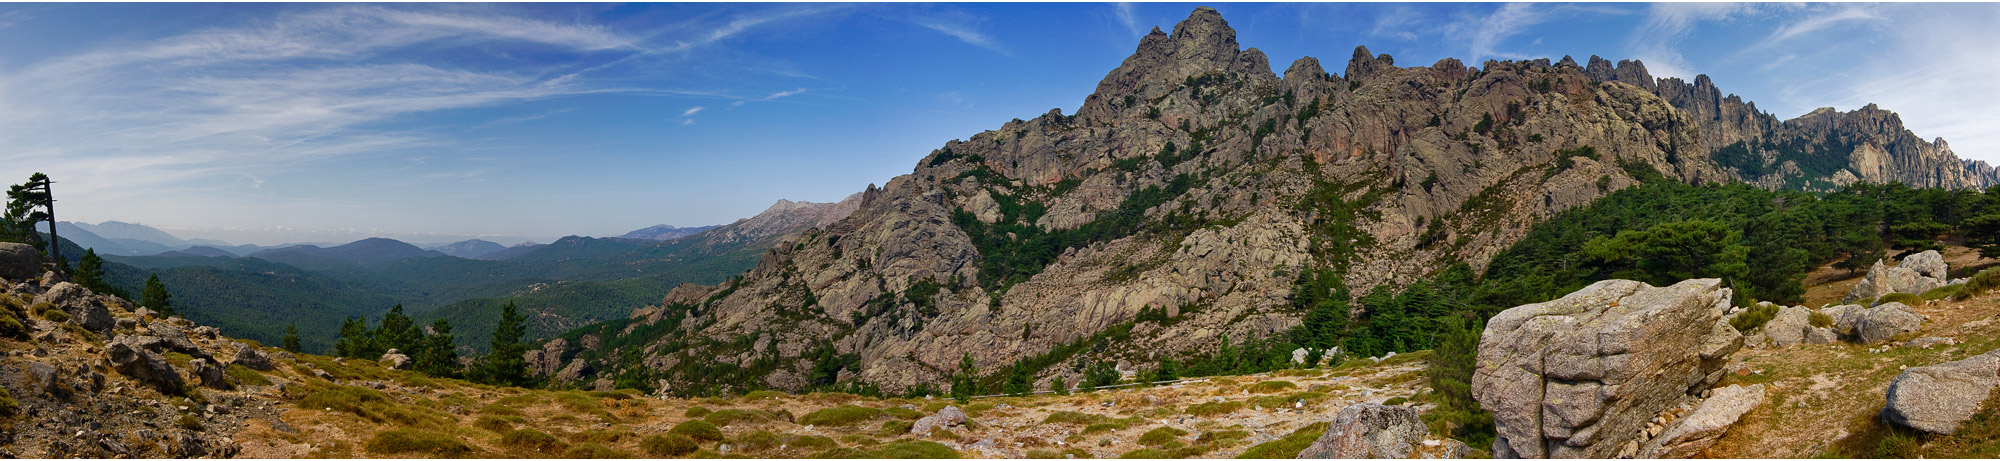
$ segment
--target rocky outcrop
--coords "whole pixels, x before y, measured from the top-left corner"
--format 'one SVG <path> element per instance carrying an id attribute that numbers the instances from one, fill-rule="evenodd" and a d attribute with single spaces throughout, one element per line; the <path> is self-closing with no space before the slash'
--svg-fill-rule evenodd
<path id="1" fill-rule="evenodd" d="M 1748 387 L 1737 385 L 1713 389 L 1710 396 L 1702 401 L 1693 411 L 1677 419 L 1656 436 L 1644 442 L 1637 451 L 1636 458 L 1692 458 L 1716 442 L 1743 415 L 1761 405 L 1765 397 L 1765 385 L 1755 384 Z"/>
<path id="2" fill-rule="evenodd" d="M 1478 367 L 1471 383 L 1475 398 L 1495 415 L 1498 436 L 1492 449 L 1495 457 L 1612 457 L 1656 414 L 1688 395 L 1699 393 L 1721 378 L 1728 356 L 1742 346 L 1742 336 L 1723 319 L 1732 295 L 1717 279 L 1695 279 L 1662 288 L 1627 280 L 1604 280 L 1557 300 L 1511 308 L 1490 319 L 1479 346 Z"/>
<path id="3" fill-rule="evenodd" d="M 524 358 L 528 366 L 531 375 L 539 377 L 552 376 L 562 369 L 565 360 L 564 353 L 568 347 L 568 341 L 562 338 L 554 338 L 543 344 L 542 348 L 527 351 Z"/>
<path id="4" fill-rule="evenodd" d="M 106 349 L 106 358 L 115 370 L 134 380 L 151 386 L 163 394 L 178 395 L 184 393 L 185 387 L 179 374 L 163 358 L 149 350 L 134 347 L 131 343 L 114 341 Z"/>
<path id="5" fill-rule="evenodd" d="M 102 333 L 115 327 L 115 320 L 99 296 L 74 283 L 66 282 L 59 282 L 45 292 L 35 296 L 33 303 L 48 303 L 58 306 L 69 315 L 69 322 L 81 326 L 90 331 Z"/>
<path id="6" fill-rule="evenodd" d="M 1363 403 L 1346 406 L 1340 410 L 1326 432 L 1298 455 L 1298 459 L 1407 458 L 1423 442 L 1428 431 L 1414 410 L 1407 407 Z"/>
<path id="7" fill-rule="evenodd" d="M 1798 306 L 1777 306 L 1778 313 L 1754 334 L 1746 338 L 1746 344 L 1758 347 L 1783 347 L 1800 344 L 1830 344 L 1838 341 L 1839 336 L 1832 326 L 1815 326 L 1811 324 L 1811 316 L 1818 312 L 1810 308 Z"/>
<path id="8" fill-rule="evenodd" d="M 1981 405 L 1995 388 L 2000 386 L 2000 349 L 1980 355 L 1942 364 L 1906 369 L 1891 382 L 1886 394 L 1887 401 L 1881 413 L 1884 420 L 1907 427 L 1937 434 L 1953 434 L 1980 409 Z"/>
<path id="9" fill-rule="evenodd" d="M 966 414 L 956 406 L 947 406 L 934 414 L 923 417 L 914 422 L 909 433 L 921 435 L 929 434 L 934 429 L 957 427 L 965 423 L 969 420 Z"/>
<path id="10" fill-rule="evenodd" d="M 1881 261 L 1877 261 L 1863 280 L 1858 284 L 1843 298 L 1843 302 L 1856 302 L 1867 303 L 1881 296 L 1893 293 L 1908 293 L 1917 294 L 1950 283 L 1946 275 L 1948 269 L 1941 256 L 1935 250 L 1931 250 L 1907 256 L 1895 267 L 1886 267 Z"/>
<path id="11" fill-rule="evenodd" d="M 32 280 L 43 275 L 43 259 L 40 253 L 32 246 L 18 243 L 0 243 L 0 279 L 15 281 Z"/>
<path id="12" fill-rule="evenodd" d="M 378 362 L 391 369 L 398 370 L 409 370 L 413 365 L 413 359 L 407 355 L 402 353 L 399 349 L 390 349 L 378 359 Z"/>
<path id="13" fill-rule="evenodd" d="M 229 364 L 243 366 L 252 370 L 261 371 L 272 371 L 277 367 L 269 355 L 265 354 L 256 348 L 244 343 L 237 343 L 237 351 Z"/>
<path id="14" fill-rule="evenodd" d="M 1926 317 L 1909 306 L 1896 302 L 1889 302 L 1870 308 L 1854 305 L 1834 306 L 1821 310 L 1835 320 L 1833 330 L 1847 338 L 1862 344 L 1875 344 L 1920 329 Z"/>

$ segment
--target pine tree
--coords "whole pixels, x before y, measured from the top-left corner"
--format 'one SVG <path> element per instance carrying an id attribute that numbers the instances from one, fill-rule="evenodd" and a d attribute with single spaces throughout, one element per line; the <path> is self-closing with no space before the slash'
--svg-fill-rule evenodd
<path id="1" fill-rule="evenodd" d="M 284 334 L 281 339 L 283 349 L 290 352 L 297 353 L 302 349 L 300 341 L 299 334 L 296 324 L 291 324 L 286 327 Z"/>
<path id="2" fill-rule="evenodd" d="M 477 380 L 489 384 L 522 386 L 528 383 L 529 379 L 525 356 L 528 347 L 522 341 L 525 331 L 525 318 L 519 314 L 514 303 L 510 301 L 503 305 L 501 316 L 492 336 L 491 351 L 482 361 L 478 370 Z"/>
<path id="3" fill-rule="evenodd" d="M 121 290 L 111 286 L 104 280 L 105 272 L 103 268 L 103 260 L 95 253 L 94 249 L 87 249 L 85 253 L 78 261 L 77 266 L 71 274 L 72 281 L 92 291 L 102 294 L 110 294 L 122 298 L 128 297 L 126 293 Z"/>
<path id="4" fill-rule="evenodd" d="M 957 373 L 952 376 L 951 396 L 960 403 L 965 403 L 976 394 L 977 368 L 969 353 L 965 353 L 959 365 Z"/>
<path id="5" fill-rule="evenodd" d="M 334 346 L 336 356 L 352 358 L 362 358 L 371 359 L 378 358 L 380 354 L 376 354 L 376 357 L 367 357 L 368 353 L 374 348 L 372 334 L 367 328 L 365 318 L 357 318 L 351 317 L 343 320 L 339 333 L 339 337 Z"/>
<path id="6" fill-rule="evenodd" d="M 390 349 L 395 349 L 402 353 L 413 357 L 419 354 L 418 348 L 422 347 L 423 333 L 415 324 L 413 319 L 404 314 L 404 310 L 402 304 L 396 304 L 382 319 L 374 336 L 383 354 Z"/>
<path id="7" fill-rule="evenodd" d="M 435 376 L 446 377 L 457 377 L 459 366 L 458 356 L 453 343 L 454 339 L 449 322 L 445 319 L 439 318 L 432 324 L 430 334 L 424 337 L 420 353 L 415 358 L 415 367 L 418 371 Z"/>
<path id="8" fill-rule="evenodd" d="M 156 273 L 149 276 L 146 282 L 142 295 L 141 306 L 157 312 L 164 317 L 170 317 L 178 315 L 171 303 L 172 295 L 167 292 L 163 284 Z"/>

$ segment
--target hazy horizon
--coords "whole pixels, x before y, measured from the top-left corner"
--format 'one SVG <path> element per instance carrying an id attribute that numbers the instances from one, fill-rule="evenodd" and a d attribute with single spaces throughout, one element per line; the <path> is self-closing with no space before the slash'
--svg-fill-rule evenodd
<path id="1" fill-rule="evenodd" d="M 37 45 L 0 48 L 0 180 L 15 184 L 38 170 L 54 178 L 58 220 L 143 222 L 179 236 L 261 244 L 428 236 L 453 241 L 480 236 L 546 242 L 564 235 L 614 236 L 652 225 L 701 226 L 752 216 L 778 199 L 831 202 L 908 172 L 916 161 L 944 143 L 1059 108 L 1069 114 L 1154 26 L 1168 31 L 1197 4 L 0 4 L 0 42 Z M 1716 85 L 1785 120 L 1827 106 L 1850 111 L 1872 102 L 1898 113 L 1920 139 L 1946 138 L 1961 158 L 2000 161 L 2000 112 L 2000 66 L 1987 45 L 2000 37 L 2000 8 L 1987 4 L 1226 4 L 1214 5 L 1238 32 L 1239 44 L 1263 50 L 1277 72 L 1304 55 L 1339 73 L 1358 44 L 1414 67 L 1452 56 L 1476 67 L 1486 59 L 1640 59 L 1656 77 L 1710 76 Z"/>

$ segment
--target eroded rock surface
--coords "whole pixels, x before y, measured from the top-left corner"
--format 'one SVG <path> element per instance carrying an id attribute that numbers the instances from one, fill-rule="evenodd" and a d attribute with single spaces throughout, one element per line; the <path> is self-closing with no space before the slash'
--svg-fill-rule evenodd
<path id="1" fill-rule="evenodd" d="M 1887 400 L 1881 415 L 1885 420 L 1908 427 L 1938 434 L 1953 434 L 1980 409 L 1981 404 L 1996 387 L 2000 387 L 2000 349 L 1966 359 L 1935 365 L 1906 369 L 1892 381 L 1887 391 Z"/>
<path id="2" fill-rule="evenodd" d="M 1342 408 L 1324 434 L 1298 455 L 1298 459 L 1337 459 L 1378 458 L 1399 459 L 1408 457 L 1424 439 L 1428 432 L 1415 411 L 1407 407 L 1362 403 Z"/>
<path id="3" fill-rule="evenodd" d="M 1734 424 L 1746 413 L 1761 405 L 1765 397 L 1765 385 L 1755 384 L 1748 387 L 1737 385 L 1713 389 L 1711 396 L 1704 400 L 1691 412 L 1677 420 L 1657 436 L 1644 443 L 1636 455 L 1640 458 L 1691 458 L 1712 445 Z"/>
<path id="4" fill-rule="evenodd" d="M 1717 279 L 1694 279 L 1663 288 L 1626 280 L 1604 280 L 1557 300 L 1507 309 L 1490 320 L 1480 344 L 1472 389 L 1476 399 L 1495 415 L 1498 436 L 1492 449 L 1495 457 L 1606 458 L 1614 456 L 1654 415 L 1688 395 L 1699 393 L 1721 378 L 1729 355 L 1741 347 L 1743 337 L 1723 319 L 1732 295 Z"/>

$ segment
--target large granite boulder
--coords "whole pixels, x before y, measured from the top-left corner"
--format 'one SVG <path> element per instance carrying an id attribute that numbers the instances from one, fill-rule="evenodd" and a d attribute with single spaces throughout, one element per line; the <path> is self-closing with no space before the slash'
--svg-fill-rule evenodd
<path id="1" fill-rule="evenodd" d="M 1762 383 L 1746 387 L 1735 385 L 1711 390 L 1713 394 L 1691 412 L 1677 420 L 1669 427 L 1643 444 L 1637 454 L 1637 458 L 1691 458 L 1715 443 L 1743 415 L 1761 405 L 1765 397 L 1765 387 Z"/>
<path id="2" fill-rule="evenodd" d="M 1415 411 L 1407 407 L 1363 403 L 1347 406 L 1339 412 L 1326 432 L 1298 455 L 1298 459 L 1339 459 L 1380 458 L 1399 459 L 1408 457 L 1424 439 L 1428 432 Z"/>
<path id="3" fill-rule="evenodd" d="M 967 414 L 955 406 L 947 406 L 934 414 L 923 417 L 914 422 L 910 430 L 910 434 L 927 434 L 936 428 L 947 428 L 954 427 L 964 424 L 968 419 Z"/>
<path id="4" fill-rule="evenodd" d="M 59 307 L 70 316 L 69 322 L 79 325 L 90 331 L 104 333 L 116 327 L 116 320 L 96 295 L 80 285 L 68 282 L 59 282 L 43 293 L 36 296 L 33 301 L 37 303 L 50 303 Z"/>
<path id="5" fill-rule="evenodd" d="M 159 338 L 161 347 L 171 351 L 184 353 L 196 358 L 211 358 L 211 355 L 197 346 L 183 329 L 169 322 L 157 321 L 146 324 L 152 336 Z"/>
<path id="6" fill-rule="evenodd" d="M 1850 290 L 1842 302 L 1854 302 L 1867 303 L 1881 296 L 1893 293 L 1910 293 L 1917 294 L 1949 283 L 1946 273 L 1948 269 L 1941 256 L 1934 250 L 1906 256 L 1896 267 L 1887 267 L 1882 261 L 1877 261 L 1863 280 Z"/>
<path id="7" fill-rule="evenodd" d="M 1862 344 L 1874 344 L 1906 333 L 1918 331 L 1926 317 L 1909 306 L 1896 302 L 1889 302 L 1870 308 L 1863 308 L 1857 305 L 1845 305 L 1828 308 L 1827 313 L 1835 319 L 1835 330 Z"/>
<path id="8" fill-rule="evenodd" d="M 1689 395 L 1705 390 L 1723 376 L 1728 357 L 1743 345 L 1743 337 L 1723 319 L 1732 295 L 1717 279 L 1694 279 L 1663 288 L 1626 280 L 1604 280 L 1557 300 L 1507 309 L 1490 320 L 1479 345 L 1477 368 L 1471 384 L 1474 397 L 1495 415 L 1497 437 L 1492 451 L 1496 457 L 1612 457 L 1643 428 L 1654 415 Z"/>
<path id="9" fill-rule="evenodd" d="M 378 359 L 378 363 L 395 370 L 410 370 L 413 366 L 413 359 L 398 349 L 390 349 Z"/>
<path id="10" fill-rule="evenodd" d="M 134 380 L 151 386 L 166 395 L 181 395 L 185 390 L 185 386 L 180 376 L 165 359 L 149 350 L 135 347 L 125 342 L 112 341 L 106 349 L 107 358 L 114 369 Z"/>
<path id="11" fill-rule="evenodd" d="M 43 259 L 40 253 L 32 246 L 18 243 L 0 243 L 0 279 L 15 281 L 33 280 L 43 274 Z"/>
<path id="12" fill-rule="evenodd" d="M 1904 257 L 1898 266 L 1918 272 L 1922 276 L 1942 281 L 1948 280 L 1948 266 L 1939 252 L 1932 250 L 1922 252 Z"/>
<path id="13" fill-rule="evenodd" d="M 1885 420 L 1908 427 L 1938 434 L 1951 434 L 1956 432 L 1962 423 L 1971 418 L 1996 387 L 2000 387 L 2000 349 L 1961 360 L 1930 366 L 1909 368 L 1897 376 L 1891 383 L 1886 393 L 1887 399 L 1881 415 Z"/>
<path id="14" fill-rule="evenodd" d="M 247 344 L 237 343 L 237 352 L 229 364 L 240 365 L 253 370 L 262 371 L 273 371 L 276 367 L 270 356 Z"/>

